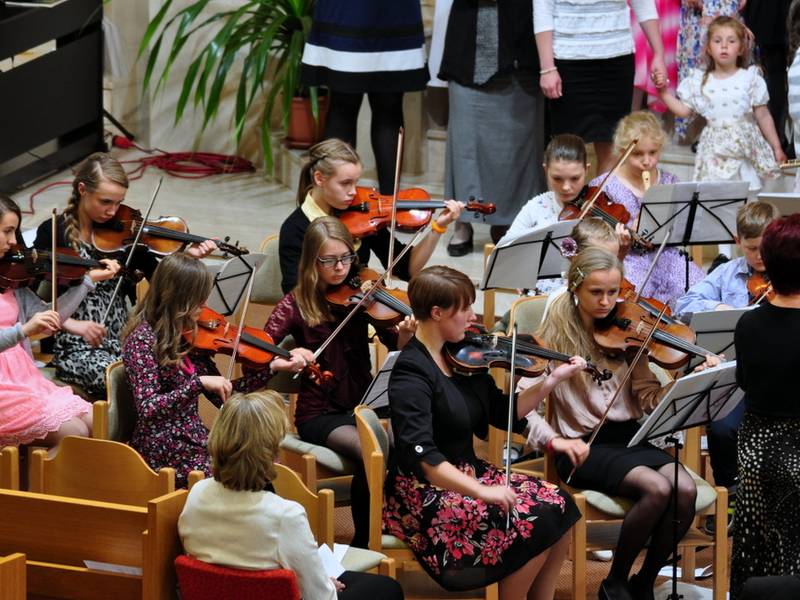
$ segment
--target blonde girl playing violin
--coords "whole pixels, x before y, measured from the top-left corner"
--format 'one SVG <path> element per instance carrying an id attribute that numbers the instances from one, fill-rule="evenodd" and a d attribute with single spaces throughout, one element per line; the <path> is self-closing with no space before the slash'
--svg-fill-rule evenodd
<path id="1" fill-rule="evenodd" d="M 211 466 L 206 447 L 207 431 L 198 414 L 198 398 L 201 393 L 219 407 L 234 391 L 249 392 L 265 387 L 273 371 L 299 371 L 303 365 L 302 358 L 294 357 L 290 360 L 277 357 L 265 368 L 246 372 L 244 376 L 232 382 L 220 375 L 210 355 L 192 351 L 191 337 L 183 334 L 196 331 L 199 314 L 211 291 L 213 279 L 203 263 L 183 253 L 175 253 L 164 258 L 155 269 L 147 295 L 136 307 L 122 333 L 122 357 L 136 409 L 138 419 L 130 442 L 154 470 L 164 467 L 176 468 L 176 486 L 185 487 L 189 471 L 197 469 L 211 475 Z"/>
<path id="2" fill-rule="evenodd" d="M 81 324 L 69 317 L 96 282 L 111 278 L 119 271 L 116 261 L 103 260 L 105 268 L 89 270 L 79 285 L 70 288 L 59 298 L 57 311 L 51 309 L 29 288 L 7 289 L 0 294 L 0 446 L 36 443 L 54 447 L 66 435 L 90 435 L 92 426 L 91 405 L 74 394 L 70 388 L 57 386 L 43 376 L 36 367 L 31 352 L 29 338 L 38 333 L 51 333 L 62 329 L 75 330 Z M 0 194 L 0 259 L 17 243 L 21 214 L 14 200 Z"/>
<path id="3" fill-rule="evenodd" d="M 670 502 L 674 472 L 672 456 L 646 442 L 628 449 L 628 443 L 639 427 L 637 420 L 655 407 L 666 392 L 650 369 L 646 352 L 640 359 L 612 407 L 591 448 L 585 443 L 598 425 L 628 366 L 625 359 L 632 360 L 636 348 L 629 356 L 612 357 L 598 347 L 593 336 L 595 320 L 606 318 L 616 305 L 623 274 L 622 264 L 615 255 L 600 247 L 590 247 L 583 250 L 573 259 L 567 277 L 569 291 L 555 300 L 536 336 L 548 347 L 560 352 L 587 357 L 600 368 L 611 369 L 613 377 L 599 385 L 581 373 L 548 390 L 554 418 L 551 425 L 534 411 L 527 416 L 530 425 L 529 442 L 557 453 L 556 464 L 560 478 L 566 481 L 574 465 L 578 465 L 570 483 L 579 488 L 591 489 L 631 499 L 634 503 L 624 519 L 609 576 L 601 585 L 599 598 L 652 599 L 655 578 L 672 551 L 673 514 Z M 694 516 L 696 489 L 692 479 L 681 466 L 678 473 L 677 516 L 680 521 L 679 538 L 685 534 Z M 644 563 L 638 573 L 628 580 L 634 561 L 649 540 L 649 545 Z M 545 385 L 541 379 L 520 380 L 520 388 Z M 711 356 L 699 369 L 719 364 L 720 357 Z M 566 440 L 575 444 L 565 452 L 559 449 Z"/>
<path id="4" fill-rule="evenodd" d="M 132 304 L 135 300 L 134 285 L 125 285 L 112 303 L 112 297 L 117 281 L 109 281 L 100 284 L 88 294 L 75 313 L 75 318 L 83 320 L 75 331 L 60 332 L 56 337 L 53 360 L 58 378 L 82 387 L 92 396 L 105 396 L 105 372 L 107 365 L 119 359 L 121 353 L 119 335 L 128 315 L 127 295 Z M 72 192 L 66 208 L 57 221 L 56 239 L 58 247 L 71 247 L 84 258 L 100 258 L 101 254 L 91 245 L 94 229 L 111 224 L 120 205 L 124 202 L 129 186 L 127 175 L 119 162 L 107 153 L 93 153 L 77 167 L 72 185 Z M 135 253 L 130 268 L 140 270 L 148 279 L 158 263 L 155 255 L 143 250 Z M 39 226 L 34 247 L 46 251 L 51 246 L 51 222 L 49 218 Z M 187 248 L 188 253 L 197 258 L 205 256 L 217 247 L 211 240 Z M 103 318 L 110 303 L 111 307 L 104 323 Z"/>
<path id="5" fill-rule="evenodd" d="M 333 381 L 324 385 L 302 382 L 295 414 L 295 423 L 300 437 L 310 443 L 326 446 L 350 459 L 357 468 L 351 488 L 352 511 L 355 527 L 354 546 L 366 547 L 369 529 L 368 514 L 369 497 L 361 457 L 361 450 L 352 410 L 360 401 L 372 379 L 367 317 L 359 311 L 318 357 L 320 368 L 333 372 Z M 358 274 L 358 255 L 351 235 L 339 219 L 328 216 L 315 219 L 306 230 L 299 267 L 299 280 L 295 288 L 278 303 L 265 326 L 266 331 L 277 344 L 291 334 L 298 346 L 307 349 L 307 358 L 328 339 L 345 314 L 332 309 L 324 297 L 326 292 Z M 379 340 L 392 350 L 403 346 L 413 333 L 415 322 L 407 317 L 397 328 L 377 328 Z"/>
<path id="6" fill-rule="evenodd" d="M 298 188 L 297 201 L 298 206 L 283 223 L 280 230 L 279 249 L 283 292 L 288 293 L 294 288 L 298 280 L 298 267 L 305 233 L 311 221 L 319 217 L 333 215 L 348 208 L 355 199 L 357 185 L 362 173 L 361 159 L 353 148 L 341 140 L 333 138 L 320 142 L 310 148 L 308 159 L 301 171 Z M 432 254 L 440 238 L 451 222 L 457 220 L 462 211 L 463 205 L 453 200 L 445 200 L 446 208 L 433 219 L 431 229 L 413 249 L 398 263 L 393 271 L 400 279 L 407 280 L 422 269 Z M 354 247 L 361 263 L 367 265 L 373 252 L 383 266 L 387 268 L 390 244 L 394 243 L 394 257 L 398 256 L 405 245 L 395 239 L 392 243 L 388 229 L 384 228 L 375 234 L 354 241 Z"/>

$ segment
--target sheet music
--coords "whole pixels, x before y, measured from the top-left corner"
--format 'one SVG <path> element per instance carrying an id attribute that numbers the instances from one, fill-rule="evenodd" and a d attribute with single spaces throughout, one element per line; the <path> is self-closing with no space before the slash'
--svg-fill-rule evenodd
<path id="1" fill-rule="evenodd" d="M 650 439 L 724 418 L 740 402 L 744 395 L 743 391 L 738 388 L 736 381 L 736 361 L 730 361 L 697 373 L 692 373 L 675 381 L 669 391 L 650 415 L 628 445 L 633 446 L 646 439 Z"/>
<path id="2" fill-rule="evenodd" d="M 781 216 L 787 216 L 800 212 L 800 194 L 794 192 L 788 193 L 768 192 L 758 194 L 757 199 L 760 201 L 766 201 L 771 203 L 776 206 Z"/>
<path id="3" fill-rule="evenodd" d="M 570 235 L 578 220 L 562 221 L 540 228 L 527 230 L 514 238 L 504 239 L 497 245 L 490 256 L 480 285 L 480 289 L 505 288 L 535 289 L 538 279 L 559 278 L 569 267 L 569 260 L 561 255 L 561 242 Z"/>

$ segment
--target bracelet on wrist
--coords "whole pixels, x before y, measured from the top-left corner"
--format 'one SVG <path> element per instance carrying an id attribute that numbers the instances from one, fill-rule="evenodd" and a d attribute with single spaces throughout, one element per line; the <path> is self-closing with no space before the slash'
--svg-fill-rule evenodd
<path id="1" fill-rule="evenodd" d="M 445 233 L 447 230 L 447 226 L 441 226 L 437 221 L 433 220 L 432 222 L 431 220 L 431 229 L 435 232 L 441 235 Z"/>
<path id="2" fill-rule="evenodd" d="M 546 453 L 551 454 L 553 453 L 553 441 L 557 438 L 553 437 L 546 444 Z"/>
<path id="3" fill-rule="evenodd" d="M 549 74 L 549 73 L 558 71 L 557 67 L 554 66 L 549 68 L 540 70 L 539 73 L 541 75 Z"/>

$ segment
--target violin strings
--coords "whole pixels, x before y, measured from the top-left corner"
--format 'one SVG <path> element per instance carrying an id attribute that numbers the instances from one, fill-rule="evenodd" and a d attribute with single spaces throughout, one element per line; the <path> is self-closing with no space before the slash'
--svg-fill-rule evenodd
<path id="1" fill-rule="evenodd" d="M 677 347 L 676 349 L 700 356 L 708 355 L 708 351 L 698 346 L 667 332 L 657 329 L 653 337 L 657 340 L 668 344 L 672 344 Z M 641 331 L 647 335 L 654 327 L 647 325 Z"/>
<path id="2" fill-rule="evenodd" d="M 384 290 L 377 290 L 374 295 L 381 303 L 407 316 L 411 316 L 412 312 L 408 306 Z"/>
<path id="3" fill-rule="evenodd" d="M 562 361 L 564 362 L 569 361 L 570 357 L 564 354 L 545 348 L 542 346 L 517 341 L 517 345 L 518 349 L 545 358 Z M 509 339 L 503 336 L 496 338 L 498 343 L 509 347 L 511 343 Z"/>

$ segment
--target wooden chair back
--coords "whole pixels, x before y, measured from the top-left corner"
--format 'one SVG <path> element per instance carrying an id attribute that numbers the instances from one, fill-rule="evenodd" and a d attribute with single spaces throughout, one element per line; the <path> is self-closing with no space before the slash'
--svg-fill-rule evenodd
<path id="1" fill-rule="evenodd" d="M 0 488 L 7 489 L 18 490 L 20 486 L 19 469 L 19 452 L 17 447 L 11 446 L 3 448 L 0 452 Z"/>
<path id="2" fill-rule="evenodd" d="M 0 557 L 0 600 L 25 600 L 27 595 L 26 586 L 26 558 L 24 554 L 20 553 L 15 553 L 10 555 Z"/>
<path id="3" fill-rule="evenodd" d="M 33 451 L 31 467 L 30 490 L 39 493 L 140 506 L 144 506 L 152 499 L 175 491 L 175 469 L 163 467 L 158 473 L 152 470 L 137 451 L 127 445 L 118 442 L 73 436 L 67 436 L 62 441 L 54 457 L 49 458 L 46 450 Z"/>
<path id="4" fill-rule="evenodd" d="M 110 364 L 106 370 L 106 377 L 108 412 L 108 438 L 112 440 L 126 443 L 130 441 L 137 423 L 138 417 L 134 400 L 127 379 L 123 362 L 121 360 Z"/>
<path id="5" fill-rule="evenodd" d="M 261 243 L 260 250 L 266 257 L 256 272 L 252 291 L 250 297 L 251 302 L 275 306 L 284 296 L 281 286 L 282 278 L 279 256 L 279 234 L 269 234 Z"/>
<path id="6" fill-rule="evenodd" d="M 282 464 L 275 464 L 277 472 L 277 477 L 272 483 L 277 494 L 283 498 L 295 501 L 302 505 L 305 509 L 312 532 L 318 544 L 324 543 L 333 548 L 334 538 L 334 492 L 329 489 L 321 489 L 315 494 L 303 483 L 298 474 Z"/>
<path id="7" fill-rule="evenodd" d="M 370 496 L 369 513 L 369 538 L 368 549 L 375 551 L 382 551 L 382 527 L 383 489 L 386 472 L 386 463 L 389 445 L 388 436 L 375 412 L 368 407 L 362 405 L 355 408 L 355 416 Z"/>
<path id="8" fill-rule="evenodd" d="M 151 500 L 146 507 L 126 505 L 0 489 L 0 555 L 21 551 L 27 556 L 27 594 L 52 599 L 80 597 L 84 600 L 142 600 L 163 600 L 177 598 L 173 562 L 180 551 L 177 523 L 188 492 L 181 490 Z M 123 574 L 88 569 L 85 565 L 86 560 L 123 565 L 142 570 L 141 575 Z"/>

